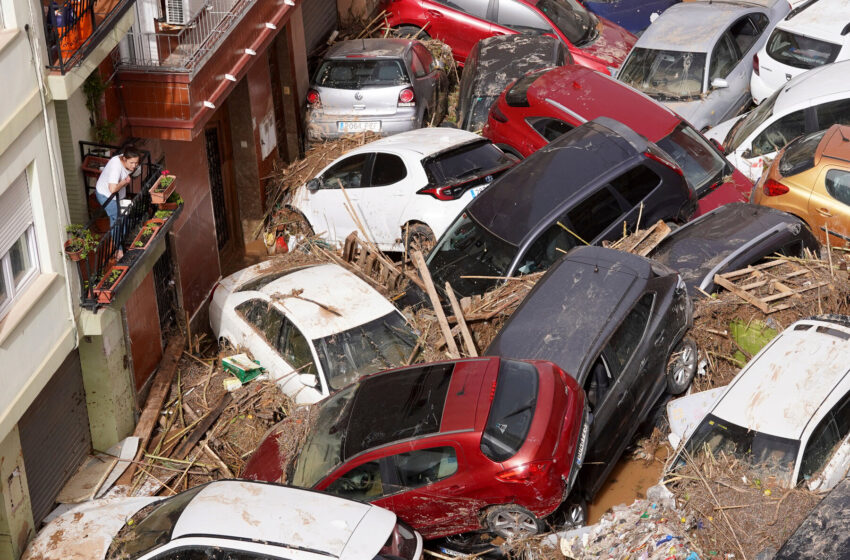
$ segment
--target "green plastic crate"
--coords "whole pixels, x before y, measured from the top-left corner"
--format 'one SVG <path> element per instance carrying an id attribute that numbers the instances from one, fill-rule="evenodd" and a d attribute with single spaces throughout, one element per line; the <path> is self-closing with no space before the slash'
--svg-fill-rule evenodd
<path id="1" fill-rule="evenodd" d="M 226 357 L 222 359 L 222 365 L 225 371 L 234 375 L 244 384 L 260 375 L 265 370 L 257 362 L 250 359 L 245 353 L 235 355 Z"/>

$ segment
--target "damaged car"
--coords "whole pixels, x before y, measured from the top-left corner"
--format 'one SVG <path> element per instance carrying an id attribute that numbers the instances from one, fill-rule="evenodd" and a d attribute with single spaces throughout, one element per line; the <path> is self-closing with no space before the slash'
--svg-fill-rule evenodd
<path id="1" fill-rule="evenodd" d="M 350 233 L 357 232 L 383 251 L 403 251 L 413 246 L 430 247 L 458 215 L 464 206 L 501 174 L 514 165 L 515 159 L 505 154 L 489 141 L 467 131 L 448 128 L 425 128 L 377 140 L 345 153 L 294 192 L 287 205 L 301 214 L 313 230 L 333 245 L 342 246 Z"/>
<path id="2" fill-rule="evenodd" d="M 700 292 L 709 294 L 715 290 L 714 275 L 735 271 L 758 263 L 771 256 L 778 255 L 793 257 L 804 257 L 804 248 L 814 252 L 819 251 L 820 245 L 804 221 L 788 213 L 763 206 L 746 203 L 729 203 L 678 228 L 658 244 L 647 256 L 678 272 L 684 281 L 692 298 Z"/>
<path id="3" fill-rule="evenodd" d="M 492 357 L 423 364 L 368 376 L 314 406 L 303 444 L 286 446 L 288 434 L 294 427 L 287 419 L 276 427 L 250 458 L 242 476 L 260 480 L 284 480 L 291 485 L 324 491 L 386 507 L 429 539 L 484 529 L 505 538 L 536 533 L 543 529 L 543 520 L 562 504 L 582 464 L 587 435 L 584 392 L 574 379 L 552 363 Z"/>
<path id="4" fill-rule="evenodd" d="M 684 335 L 693 324 L 692 305 L 684 284 L 678 274 L 665 266 L 640 256 L 600 247 L 581 246 L 574 249 L 544 274 L 503 326 L 486 350 L 485 355 L 510 357 L 517 356 L 550 361 L 558 365 L 585 390 L 590 418 L 590 432 L 585 460 L 573 492 L 572 503 L 579 504 L 593 499 L 657 401 L 665 392 L 676 395 L 688 390 L 697 368 L 697 348 L 695 342 Z"/>
<path id="5" fill-rule="evenodd" d="M 850 465 L 850 316 L 826 315 L 795 322 L 773 339 L 747 363 L 705 413 L 672 462 L 672 471 L 701 455 L 731 457 L 767 476 L 774 477 L 779 485 L 790 488 L 803 484 L 813 491 L 827 491 L 847 476 Z"/>
<path id="6" fill-rule="evenodd" d="M 438 290 L 448 282 L 461 297 L 483 293 L 508 277 L 545 270 L 574 246 L 621 238 L 624 228 L 634 229 L 640 213 L 643 224 L 670 219 L 684 224 L 694 214 L 698 199 L 677 164 L 662 150 L 621 123 L 601 116 L 567 133 L 533 154 L 497 180 L 470 203 L 428 254 L 427 264 Z"/>
<path id="7" fill-rule="evenodd" d="M 264 367 L 283 392 L 299 403 L 313 403 L 364 375 L 403 364 L 413 352 L 418 337 L 401 313 L 385 298 L 355 274 L 335 264 L 328 264 L 282 269 L 272 259 L 225 277 L 215 287 L 209 304 L 210 326 L 218 341 L 225 341 L 235 348 L 244 348 Z"/>
<path id="8" fill-rule="evenodd" d="M 155 560 L 260 560 L 278 558 L 360 560 L 419 560 L 422 553 L 422 537 L 386 509 L 326 494 L 274 484 L 237 480 L 222 480 L 200 485 L 171 497 L 120 497 L 97 500 L 81 504 L 50 522 L 29 545 L 22 560 Z"/>

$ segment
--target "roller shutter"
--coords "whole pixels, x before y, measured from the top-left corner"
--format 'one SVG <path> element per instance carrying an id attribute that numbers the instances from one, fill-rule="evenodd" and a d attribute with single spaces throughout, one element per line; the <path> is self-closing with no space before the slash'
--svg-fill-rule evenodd
<path id="1" fill-rule="evenodd" d="M 302 14 L 306 47 L 308 55 L 318 46 L 327 39 L 331 32 L 337 28 L 338 17 L 336 0 L 302 0 Z"/>

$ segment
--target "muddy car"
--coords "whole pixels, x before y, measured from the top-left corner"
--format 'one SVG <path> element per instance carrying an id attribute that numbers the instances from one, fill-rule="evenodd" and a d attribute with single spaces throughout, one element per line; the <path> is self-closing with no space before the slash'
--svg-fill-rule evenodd
<path id="1" fill-rule="evenodd" d="M 793 534 L 788 539 L 774 556 L 766 555 L 757 557 L 773 560 L 820 560 L 826 558 L 842 559 L 850 558 L 850 516 L 846 515 L 850 507 L 850 478 L 845 478 L 825 497 L 817 505 Z"/>
<path id="2" fill-rule="evenodd" d="M 761 477 L 771 477 L 781 486 L 788 488 L 803 484 L 813 491 L 827 491 L 847 476 L 850 465 L 850 316 L 826 315 L 795 322 L 772 340 L 738 373 L 718 399 L 711 404 L 672 462 L 672 471 L 682 467 L 692 457 L 724 454 L 749 466 Z"/>
<path id="3" fill-rule="evenodd" d="M 276 558 L 361 560 L 365 558 L 379 560 L 419 560 L 422 552 L 422 537 L 385 509 L 325 494 L 272 484 L 234 480 L 225 480 L 204 484 L 170 497 L 118 497 L 84 503 L 47 524 L 24 553 L 23 560 L 116 560 L 120 559 L 153 560 L 255 560 Z"/>
<path id="4" fill-rule="evenodd" d="M 586 458 L 574 490 L 573 501 L 592 500 L 635 434 L 663 393 L 680 394 L 689 387 L 697 366 L 697 347 L 685 334 L 692 324 L 692 305 L 683 282 L 677 273 L 649 259 L 601 247 L 579 247 L 570 252 L 542 277 L 507 321 L 486 350 L 485 355 L 518 356 L 551 361 L 568 373 L 586 392 L 591 425 Z"/>
<path id="5" fill-rule="evenodd" d="M 587 433 L 584 393 L 576 381 L 550 362 L 478 358 L 419 365 L 369 376 L 315 405 L 304 443 L 288 447 L 286 441 L 295 425 L 287 420 L 278 425 L 250 458 L 241 476 L 251 479 L 277 481 L 283 476 L 288 483 L 373 503 L 388 508 L 428 538 L 486 529 L 505 538 L 542 531 L 542 520 L 560 506 L 574 481 L 583 458 Z"/>
<path id="6" fill-rule="evenodd" d="M 820 245 L 804 221 L 797 217 L 782 211 L 749 203 L 731 203 L 720 207 L 684 225 L 665 238 L 648 256 L 678 272 L 687 286 L 690 296 L 696 296 L 700 291 L 710 293 L 715 290 L 714 275 L 738 270 L 759 263 L 768 257 L 778 255 L 802 258 L 804 250 L 819 251 Z"/>

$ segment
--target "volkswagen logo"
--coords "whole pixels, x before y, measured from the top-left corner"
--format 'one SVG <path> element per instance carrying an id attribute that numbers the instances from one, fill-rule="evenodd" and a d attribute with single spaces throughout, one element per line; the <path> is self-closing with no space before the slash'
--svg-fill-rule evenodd
<path id="1" fill-rule="evenodd" d="M 362 100 L 363 96 L 363 94 L 359 91 L 358 90 L 355 94 L 355 99 L 359 101 L 360 100 Z"/>

